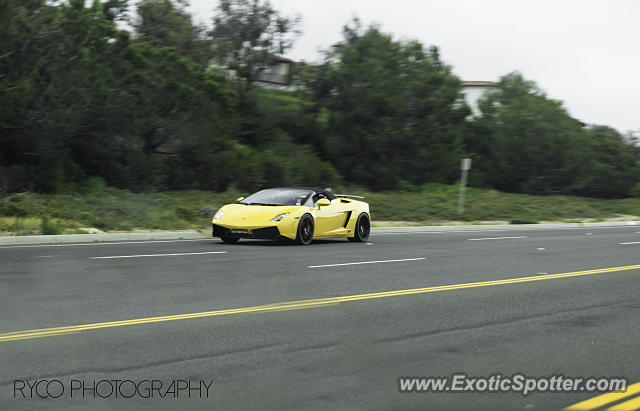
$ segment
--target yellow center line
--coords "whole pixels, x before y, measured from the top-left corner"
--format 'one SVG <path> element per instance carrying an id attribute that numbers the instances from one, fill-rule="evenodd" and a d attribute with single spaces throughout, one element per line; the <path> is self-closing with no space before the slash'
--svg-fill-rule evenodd
<path id="1" fill-rule="evenodd" d="M 640 410 L 640 397 L 637 397 L 632 399 L 616 405 L 607 409 L 607 411 L 627 411 Z"/>
<path id="2" fill-rule="evenodd" d="M 409 295 L 493 286 L 575 277 L 640 269 L 640 265 L 633 265 L 563 273 L 540 275 L 488 281 L 456 284 L 440 286 L 369 293 L 335 297 L 276 303 L 266 305 L 183 314 L 152 317 L 125 320 L 48 328 L 4 333 L 0 334 L 0 342 L 53 336 L 96 329 L 162 322 L 180 320 L 238 314 L 262 312 L 269 312 L 325 306 L 346 302 Z"/>
<path id="3" fill-rule="evenodd" d="M 572 405 L 563 409 L 566 411 L 584 411 L 593 410 L 618 401 L 636 394 L 640 393 L 640 383 L 636 383 L 627 387 L 626 392 L 613 392 L 600 395 Z M 622 403 L 607 409 L 610 410 L 635 410 L 640 408 L 640 397 Z M 629 406 L 633 406 L 635 403 L 635 408 L 629 408 Z"/>

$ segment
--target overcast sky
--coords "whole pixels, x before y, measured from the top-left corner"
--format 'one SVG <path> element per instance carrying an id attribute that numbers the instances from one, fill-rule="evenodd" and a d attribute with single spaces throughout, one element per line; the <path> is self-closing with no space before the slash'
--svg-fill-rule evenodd
<path id="1" fill-rule="evenodd" d="M 392 33 L 396 39 L 416 39 L 426 45 L 438 45 L 443 61 L 452 66 L 455 74 L 464 80 L 496 80 L 502 75 L 515 70 L 522 72 L 527 79 L 534 80 L 551 98 L 562 100 L 572 116 L 586 123 L 611 125 L 621 131 L 640 130 L 640 82 L 637 74 L 640 70 L 640 1 L 630 0 L 401 0 L 271 0 L 275 8 L 287 14 L 301 14 L 303 35 L 286 57 L 311 62 L 320 60 L 319 51 L 340 40 L 342 26 L 356 15 L 367 25 L 374 22 L 381 24 L 383 32 Z M 190 0 L 194 20 L 210 25 L 216 0 Z"/>

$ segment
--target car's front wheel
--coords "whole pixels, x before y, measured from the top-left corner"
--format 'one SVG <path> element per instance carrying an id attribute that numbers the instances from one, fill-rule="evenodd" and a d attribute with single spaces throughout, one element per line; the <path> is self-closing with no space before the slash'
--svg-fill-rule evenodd
<path id="1" fill-rule="evenodd" d="M 365 213 L 361 213 L 356 222 L 355 229 L 354 237 L 348 237 L 348 240 L 354 242 L 365 242 L 368 240 L 370 233 L 370 221 L 368 215 Z"/>
<path id="2" fill-rule="evenodd" d="M 314 221 L 312 216 L 308 214 L 304 214 L 300 219 L 298 226 L 296 238 L 296 242 L 301 245 L 306 245 L 310 244 L 313 238 L 314 230 Z"/>
<path id="3" fill-rule="evenodd" d="M 226 237 L 221 237 L 221 240 L 226 243 L 234 243 L 238 242 L 240 238 L 238 237 L 232 237 L 224 236 Z"/>

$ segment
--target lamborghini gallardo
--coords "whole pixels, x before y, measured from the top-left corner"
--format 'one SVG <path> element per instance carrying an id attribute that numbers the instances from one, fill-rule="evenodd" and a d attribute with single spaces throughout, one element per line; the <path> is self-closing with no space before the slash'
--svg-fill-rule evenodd
<path id="1" fill-rule="evenodd" d="M 225 205 L 216 212 L 212 220 L 212 235 L 227 243 L 236 243 L 240 238 L 255 239 L 290 239 L 301 245 L 310 244 L 313 239 L 332 238 L 345 238 L 354 242 L 366 242 L 369 237 L 371 224 L 368 203 L 360 201 L 363 197 L 333 194 L 330 189 L 285 187 L 261 190 L 247 197 L 239 197 L 235 203 Z"/>

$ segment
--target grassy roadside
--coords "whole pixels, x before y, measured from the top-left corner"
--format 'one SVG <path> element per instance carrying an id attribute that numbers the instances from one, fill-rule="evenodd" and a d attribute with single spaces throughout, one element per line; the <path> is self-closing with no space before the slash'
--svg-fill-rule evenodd
<path id="1" fill-rule="evenodd" d="M 51 194 L 21 193 L 0 200 L 0 235 L 29 235 L 45 233 L 80 233 L 82 227 L 94 227 L 104 231 L 167 230 L 196 229 L 208 228 L 212 214 L 223 204 L 234 201 L 238 196 L 248 194 L 234 189 L 221 193 L 193 190 L 138 194 L 113 188 L 99 186 L 80 194 Z M 467 203 L 464 216 L 460 217 L 457 213 L 458 187 L 436 184 L 428 184 L 415 191 L 382 192 L 376 193 L 356 188 L 336 190 L 343 193 L 363 195 L 370 204 L 373 220 L 378 225 L 432 225 L 457 223 L 476 224 L 499 222 L 505 223 L 513 220 L 541 222 L 573 222 L 602 221 L 614 219 L 640 219 L 640 198 L 612 200 L 607 200 L 565 196 L 536 196 L 504 193 L 493 190 L 470 188 L 467 192 Z M 43 216 L 49 216 L 49 222 L 43 222 Z"/>

